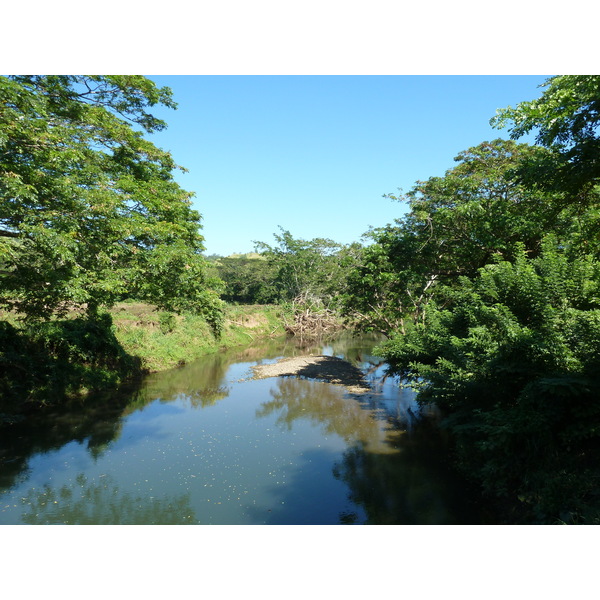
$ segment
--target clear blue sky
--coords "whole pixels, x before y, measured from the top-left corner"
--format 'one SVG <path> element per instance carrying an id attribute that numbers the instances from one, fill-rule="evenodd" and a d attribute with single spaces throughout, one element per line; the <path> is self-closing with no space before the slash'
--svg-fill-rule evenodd
<path id="1" fill-rule="evenodd" d="M 202 214 L 206 253 L 225 255 L 252 251 L 254 239 L 272 243 L 280 225 L 297 238 L 327 237 L 341 243 L 357 242 L 370 226 L 382 226 L 401 216 L 407 207 L 384 198 L 383 194 L 409 190 L 416 181 L 443 174 L 455 164 L 453 159 L 461 150 L 498 137 L 508 138 L 508 131 L 491 129 L 489 121 L 497 109 L 540 96 L 539 86 L 549 76 L 404 76 L 150 76 L 158 85 L 171 87 L 179 109 L 154 111 L 168 122 L 168 129 L 150 137 L 155 144 L 173 153 L 175 161 L 190 171 L 176 176 L 183 188 L 196 193 L 195 208 Z"/>

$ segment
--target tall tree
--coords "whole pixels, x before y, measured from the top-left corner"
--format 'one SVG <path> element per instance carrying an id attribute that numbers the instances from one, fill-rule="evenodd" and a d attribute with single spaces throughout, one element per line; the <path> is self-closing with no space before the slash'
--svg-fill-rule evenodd
<path id="1" fill-rule="evenodd" d="M 148 111 L 155 104 L 175 108 L 169 88 L 159 88 L 149 79 L 139 76 L 63 76 L 20 76 L 0 77 L 0 305 L 19 311 L 30 318 L 47 318 L 74 305 L 85 305 L 92 316 L 102 304 L 109 306 L 126 293 L 168 309 L 218 310 L 218 298 L 206 273 L 199 213 L 191 207 L 192 194 L 182 189 L 172 177 L 178 167 L 171 156 L 143 137 L 167 126 Z"/>
<path id="2" fill-rule="evenodd" d="M 562 223 L 560 197 L 550 198 L 547 194 L 528 188 L 515 179 L 514 173 L 524 161 L 546 155 L 548 150 L 508 140 L 497 139 L 490 142 L 484 142 L 458 154 L 455 167 L 446 171 L 443 177 L 434 177 L 418 182 L 411 191 L 399 199 L 409 202 L 410 212 L 402 224 L 405 234 L 418 240 L 418 250 L 413 259 L 414 265 L 442 278 L 455 277 L 459 275 L 475 275 L 477 269 L 489 263 L 495 257 L 510 258 L 517 243 L 522 243 L 530 253 L 538 252 L 543 234 Z"/>
<path id="3" fill-rule="evenodd" d="M 344 297 L 345 309 L 360 315 L 364 322 L 387 333 L 397 328 L 403 329 L 407 316 L 414 322 L 421 320 L 426 306 L 440 283 L 450 284 L 461 276 L 473 277 L 479 268 L 500 259 L 510 259 L 523 245 L 530 256 L 539 252 L 543 236 L 547 231 L 571 227 L 571 215 L 565 214 L 559 193 L 553 196 L 528 188 L 514 179 L 513 172 L 529 157 L 549 154 L 549 150 L 507 140 L 498 139 L 467 149 L 455 158 L 457 165 L 442 176 L 417 182 L 411 191 L 401 196 L 389 195 L 391 199 L 407 202 L 409 212 L 393 225 L 371 231 L 369 235 L 374 243 L 364 249 L 362 262 L 349 276 L 348 292 Z"/>

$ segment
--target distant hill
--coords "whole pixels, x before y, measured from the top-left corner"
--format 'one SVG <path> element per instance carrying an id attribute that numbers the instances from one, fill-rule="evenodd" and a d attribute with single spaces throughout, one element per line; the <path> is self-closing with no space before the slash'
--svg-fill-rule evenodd
<path id="1" fill-rule="evenodd" d="M 250 252 L 248 253 L 234 253 L 225 257 L 215 254 L 210 255 L 206 256 L 207 260 L 212 263 L 220 263 L 221 260 L 225 259 L 235 259 L 258 260 L 266 260 L 265 257 L 258 253 L 254 252 Z"/>
<path id="2" fill-rule="evenodd" d="M 235 253 L 228 256 L 227 258 L 235 258 L 254 259 L 259 259 L 264 260 L 264 257 L 258 253 L 254 252 L 250 252 L 250 253 L 241 254 Z"/>

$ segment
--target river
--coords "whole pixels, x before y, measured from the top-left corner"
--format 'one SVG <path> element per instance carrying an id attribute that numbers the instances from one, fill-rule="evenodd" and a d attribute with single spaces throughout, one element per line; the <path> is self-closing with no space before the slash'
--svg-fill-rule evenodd
<path id="1" fill-rule="evenodd" d="M 0 524 L 466 524 L 482 522 L 464 483 L 448 467 L 447 450 L 435 427 L 415 420 L 419 410 L 412 393 L 385 376 L 385 364 L 372 354 L 375 338 L 343 336 L 331 342 L 303 346 L 293 339 L 270 340 L 250 347 L 211 355 L 176 370 L 150 375 L 127 393 L 88 401 L 10 426 L 0 439 Z M 371 393 L 354 395 L 339 385 L 298 378 L 252 379 L 251 366 L 305 353 L 342 357 L 363 370 L 371 386 Z"/>

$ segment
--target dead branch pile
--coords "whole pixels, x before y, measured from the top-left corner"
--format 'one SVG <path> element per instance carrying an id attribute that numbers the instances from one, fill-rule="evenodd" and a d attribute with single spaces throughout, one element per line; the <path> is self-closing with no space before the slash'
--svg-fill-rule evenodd
<path id="1" fill-rule="evenodd" d="M 287 333 L 301 338 L 320 337 L 330 334 L 343 328 L 344 326 L 339 316 L 333 311 L 322 306 L 317 306 L 313 303 L 306 303 L 304 298 L 300 301 L 294 301 L 293 306 L 293 317 L 285 320 L 284 325 Z"/>

